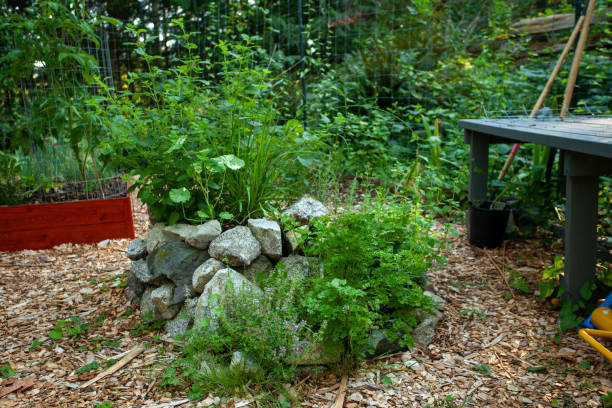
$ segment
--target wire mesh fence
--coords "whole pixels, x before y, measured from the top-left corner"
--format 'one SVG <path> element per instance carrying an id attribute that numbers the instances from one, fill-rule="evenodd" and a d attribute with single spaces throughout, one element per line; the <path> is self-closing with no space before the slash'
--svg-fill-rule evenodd
<path id="1" fill-rule="evenodd" d="M 80 57 L 90 56 L 90 70 L 83 70 L 83 64 L 74 58 L 54 59 L 62 63 L 54 66 L 48 60 L 37 62 L 32 70 L 21 78 L 17 94 L 2 93 L 2 109 L 11 106 L 9 99 L 20 98 L 25 114 L 35 118 L 24 132 L 38 139 L 56 143 L 70 151 L 74 134 L 66 133 L 67 128 L 83 133 L 90 130 L 66 123 L 72 105 L 79 103 L 87 111 L 87 99 L 100 94 L 102 85 L 85 77 L 83 72 L 100 78 L 109 90 L 128 88 L 130 72 L 144 72 L 147 67 L 134 44 L 138 39 L 147 43 L 146 52 L 162 57 L 154 62 L 164 67 L 175 66 L 185 55 L 177 37 L 180 33 L 172 21 L 180 17 L 184 22 L 185 31 L 195 33 L 190 40 L 196 44 L 196 52 L 201 58 L 204 78 L 213 78 L 222 54 L 219 50 L 219 43 L 248 43 L 262 51 L 258 61 L 293 85 L 289 115 L 303 114 L 310 119 L 324 115 L 330 95 L 337 93 L 348 103 L 364 100 L 381 109 L 396 105 L 408 106 L 418 101 L 429 101 L 435 106 L 434 89 L 428 86 L 428 79 L 417 77 L 424 72 L 433 72 L 446 57 L 460 55 L 467 57 L 484 52 L 495 52 L 509 36 L 505 31 L 491 37 L 496 25 L 505 26 L 520 18 L 561 13 L 565 16 L 583 10 L 586 2 L 546 1 L 509 3 L 496 1 L 454 0 L 437 2 L 405 0 L 220 0 L 214 2 L 189 0 L 161 6 L 159 1 L 135 1 L 136 7 L 122 22 L 146 28 L 137 34 L 105 23 L 93 40 L 63 44 L 80 48 Z M 105 191 L 97 181 L 118 176 L 110 169 L 98 168 L 94 155 L 82 157 L 68 154 L 53 158 L 40 154 L 40 160 L 47 161 L 48 171 L 37 172 L 55 183 L 70 177 L 75 181 L 92 180 L 81 191 Z M 483 99 L 476 102 L 481 116 L 490 117 L 528 114 L 530 106 L 518 107 Z M 530 34 L 530 42 L 549 44 L 544 52 L 549 57 L 555 53 L 554 45 L 567 36 L 572 25 L 562 29 Z M 48 97 L 51 89 L 69 103 L 64 106 L 54 106 Z M 600 112 L 597 106 L 583 106 L 582 113 L 596 114 Z M 588 94 L 589 90 L 579 86 L 575 94 L 576 101 Z M 87 137 L 80 142 L 85 151 L 96 140 L 93 134 L 90 141 Z M 325 78 L 331 73 L 335 74 L 333 88 Z M 45 95 L 46 107 L 36 102 L 40 95 Z M 525 41 L 525 37 L 514 35 L 514 42 Z M 537 58 L 525 51 L 525 59 Z M 91 9 L 103 6 L 92 2 Z"/>

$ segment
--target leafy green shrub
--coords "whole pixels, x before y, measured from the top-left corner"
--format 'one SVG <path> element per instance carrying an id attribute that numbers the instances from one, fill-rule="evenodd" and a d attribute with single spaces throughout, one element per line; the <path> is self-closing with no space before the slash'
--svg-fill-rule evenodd
<path id="1" fill-rule="evenodd" d="M 273 82 L 267 70 L 255 67 L 251 63 L 253 51 L 247 46 L 218 44 L 224 59 L 219 73 L 207 81 L 200 79 L 202 61 L 191 52 L 196 45 L 189 41 L 192 34 L 184 31 L 181 20 L 174 20 L 173 24 L 181 28 L 184 33 L 174 38 L 182 43 L 187 55 L 176 67 L 165 69 L 154 66 L 158 57 L 146 53 L 146 40 L 135 43 L 137 52 L 146 61 L 148 72 L 130 74 L 127 87 L 138 91 L 125 91 L 115 98 L 115 104 L 110 107 L 111 117 L 108 125 L 112 135 L 101 147 L 109 160 L 131 170 L 140 199 L 149 206 L 155 218 L 172 224 L 180 220 L 195 222 L 213 218 L 233 218 L 239 222 L 260 214 L 266 202 L 282 200 L 291 195 L 294 174 L 299 174 L 303 165 L 308 164 L 306 146 L 312 138 L 295 119 L 283 123 L 274 103 Z M 137 36 L 144 30 L 132 29 Z"/>
<path id="2" fill-rule="evenodd" d="M 302 320 L 297 306 L 303 290 L 301 280 L 296 277 L 289 277 L 283 272 L 279 271 L 263 281 L 263 296 L 246 290 L 238 290 L 228 285 L 224 298 L 213 310 L 216 324 L 211 326 L 210 319 L 204 321 L 190 333 L 186 335 L 187 342 L 183 350 L 183 356 L 175 362 L 175 368 L 179 368 L 186 381 L 192 385 L 192 391 L 205 392 L 212 391 L 219 392 L 220 388 L 230 394 L 254 379 L 259 383 L 277 384 L 291 380 L 294 376 L 297 364 L 312 348 L 317 338 L 306 325 L 306 321 Z M 228 367 L 234 351 L 241 351 L 247 360 L 247 366 L 253 368 L 245 370 Z"/>
<path id="3" fill-rule="evenodd" d="M 418 324 L 414 310 L 418 308 L 429 310 L 432 306 L 432 300 L 424 295 L 420 285 L 424 283 L 425 273 L 434 260 L 441 260 L 436 250 L 441 243 L 429 231 L 430 221 L 419 214 L 419 207 L 398 196 L 364 203 L 360 212 L 348 212 L 335 219 L 325 218 L 314 220 L 312 227 L 312 234 L 304 250 L 307 255 L 315 258 L 324 271 L 324 276 L 313 276 L 302 303 L 306 310 L 309 322 L 317 331 L 320 327 L 328 345 L 343 344 L 345 363 L 351 364 L 366 353 L 368 335 L 374 329 L 386 330 L 391 337 L 400 335 L 400 344 L 411 345 L 410 329 Z"/>

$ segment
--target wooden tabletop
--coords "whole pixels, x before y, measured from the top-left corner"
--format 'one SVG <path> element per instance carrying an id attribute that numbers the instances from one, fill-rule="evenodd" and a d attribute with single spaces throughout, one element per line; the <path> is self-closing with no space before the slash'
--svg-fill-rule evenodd
<path id="1" fill-rule="evenodd" d="M 612 117 L 605 117 L 580 116 L 574 117 L 541 119 L 523 118 L 473 119 L 459 120 L 459 126 L 465 129 L 484 134 L 507 138 L 517 142 L 534 143 L 597 156 L 612 158 Z"/>

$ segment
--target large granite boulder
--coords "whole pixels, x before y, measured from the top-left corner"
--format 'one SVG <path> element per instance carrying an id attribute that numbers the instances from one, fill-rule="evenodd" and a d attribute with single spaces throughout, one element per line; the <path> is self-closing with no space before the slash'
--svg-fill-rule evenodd
<path id="1" fill-rule="evenodd" d="M 271 259 L 276 260 L 280 259 L 282 255 L 282 245 L 281 230 L 279 224 L 274 221 L 263 219 L 249 219 L 247 223 L 248 226 L 254 236 L 259 242 L 261 246 L 261 252 L 266 255 Z"/>
<path id="2" fill-rule="evenodd" d="M 152 276 L 156 278 L 164 276 L 173 282 L 177 285 L 191 284 L 193 274 L 196 268 L 207 260 L 209 257 L 206 251 L 197 250 L 180 241 L 174 241 L 165 243 L 158 247 L 151 253 L 147 259 L 147 265 Z"/>
<path id="3" fill-rule="evenodd" d="M 263 293 L 261 289 L 247 279 L 241 274 L 230 268 L 226 268 L 218 271 L 215 275 L 206 285 L 199 299 L 194 311 L 194 323 L 199 326 L 204 319 L 210 319 L 210 328 L 216 328 L 218 324 L 216 321 L 216 317 L 213 313 L 213 310 L 217 305 L 226 303 L 228 293 L 232 293 L 239 296 L 249 293 L 258 297 L 262 297 Z"/>
<path id="4" fill-rule="evenodd" d="M 247 266 L 261 254 L 261 246 L 259 242 L 253 235 L 248 227 L 238 226 L 224 232 L 211 242 L 209 248 L 209 255 L 220 261 L 227 260 L 230 266 L 239 267 Z"/>
<path id="5" fill-rule="evenodd" d="M 302 224 L 307 224 L 315 218 L 327 215 L 329 214 L 325 206 L 320 202 L 308 196 L 304 196 L 285 210 L 282 214 L 290 217 Z"/>
<path id="6" fill-rule="evenodd" d="M 195 292 L 199 294 L 203 291 L 205 286 L 214 276 L 219 270 L 226 268 L 226 266 L 221 262 L 213 258 L 209 258 L 195 270 L 192 279 L 192 285 Z"/>
<path id="7" fill-rule="evenodd" d="M 218 220 L 213 220 L 200 225 L 177 224 L 172 226 L 168 226 L 163 229 L 163 234 L 170 240 L 181 240 L 193 247 L 199 249 L 207 249 L 211 241 L 222 233 L 221 225 Z"/>

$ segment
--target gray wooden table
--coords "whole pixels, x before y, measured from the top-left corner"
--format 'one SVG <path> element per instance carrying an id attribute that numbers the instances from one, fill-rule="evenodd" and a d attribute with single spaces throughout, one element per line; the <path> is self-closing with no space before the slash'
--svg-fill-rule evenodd
<path id="1" fill-rule="evenodd" d="M 565 260 L 565 272 L 562 284 L 571 298 L 578 299 L 580 288 L 584 282 L 594 278 L 596 262 L 596 241 L 598 177 L 607 174 L 612 174 L 612 117 L 570 117 L 562 119 L 554 118 L 542 120 L 524 118 L 461 120 L 458 125 L 465 129 L 465 142 L 470 144 L 470 171 L 468 196 L 470 200 L 487 200 L 488 153 L 490 144 L 505 143 L 534 143 L 558 148 L 562 151 L 563 169 L 566 179 L 566 197 Z"/>

